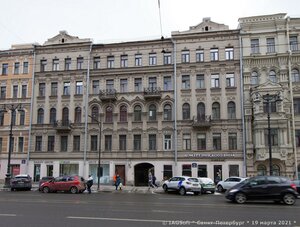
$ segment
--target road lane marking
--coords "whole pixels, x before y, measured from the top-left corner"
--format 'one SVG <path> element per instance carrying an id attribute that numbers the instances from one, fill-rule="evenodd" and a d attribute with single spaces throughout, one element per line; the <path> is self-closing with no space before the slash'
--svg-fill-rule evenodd
<path id="1" fill-rule="evenodd" d="M 71 219 L 75 219 L 90 220 L 96 220 L 113 221 L 119 221 L 136 222 L 148 222 L 161 223 L 167 221 L 165 220 L 155 220 L 151 219 L 153 220 L 145 219 L 132 219 L 116 218 L 109 218 L 93 217 L 81 217 L 69 216 L 65 218 Z"/>
<path id="2" fill-rule="evenodd" d="M 5 216 L 10 217 L 14 217 L 18 215 L 15 214 L 0 214 L 1 217 Z"/>

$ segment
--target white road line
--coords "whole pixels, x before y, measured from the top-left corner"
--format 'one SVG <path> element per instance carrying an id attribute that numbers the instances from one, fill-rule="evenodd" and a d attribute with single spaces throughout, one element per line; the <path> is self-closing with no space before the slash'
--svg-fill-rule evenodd
<path id="1" fill-rule="evenodd" d="M 71 219 L 75 219 L 92 220 L 98 220 L 115 221 L 119 221 L 136 222 L 148 222 L 161 223 L 167 221 L 165 220 L 156 220 L 140 219 L 131 219 L 115 218 L 109 218 L 93 217 L 81 217 L 69 216 L 65 218 Z"/>
<path id="2" fill-rule="evenodd" d="M 1 217 L 5 216 L 10 217 L 14 217 L 18 215 L 15 214 L 0 214 Z"/>

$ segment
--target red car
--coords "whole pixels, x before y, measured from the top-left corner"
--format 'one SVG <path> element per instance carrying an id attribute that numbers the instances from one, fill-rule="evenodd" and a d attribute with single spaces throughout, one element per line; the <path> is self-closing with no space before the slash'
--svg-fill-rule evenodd
<path id="1" fill-rule="evenodd" d="M 66 176 L 58 177 L 48 181 L 41 184 L 39 188 L 39 191 L 46 193 L 53 192 L 61 191 L 70 192 L 74 194 L 77 193 L 81 193 L 85 191 L 86 190 L 86 186 L 84 178 L 76 175 L 74 176 Z"/>

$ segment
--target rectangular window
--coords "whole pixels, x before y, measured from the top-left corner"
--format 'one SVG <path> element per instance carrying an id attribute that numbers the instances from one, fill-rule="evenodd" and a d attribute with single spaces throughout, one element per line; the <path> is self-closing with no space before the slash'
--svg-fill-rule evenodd
<path id="1" fill-rule="evenodd" d="M 164 76 L 164 91 L 168 91 L 172 90 L 172 80 L 171 76 Z"/>
<path id="2" fill-rule="evenodd" d="M 63 95 L 70 95 L 70 82 L 64 82 Z"/>
<path id="3" fill-rule="evenodd" d="M 196 50 L 196 62 L 204 62 L 204 50 Z"/>
<path id="4" fill-rule="evenodd" d="M 79 70 L 83 69 L 84 58 L 82 57 L 78 57 L 77 60 L 77 69 Z"/>
<path id="5" fill-rule="evenodd" d="M 278 129 L 272 128 L 271 127 L 270 133 L 271 145 L 274 146 L 278 146 L 279 142 L 278 139 L 279 141 L 278 133 Z M 265 141 L 265 145 L 268 146 L 269 144 L 268 140 L 269 138 L 268 129 L 265 129 L 264 131 Z"/>
<path id="6" fill-rule="evenodd" d="M 4 86 L 3 85 L 0 89 L 0 97 L 1 99 L 5 99 L 6 97 L 6 87 Z"/>
<path id="7" fill-rule="evenodd" d="M 111 151 L 112 149 L 112 135 L 105 135 L 105 151 Z"/>
<path id="8" fill-rule="evenodd" d="M 196 77 L 196 87 L 197 89 L 201 89 L 205 88 L 205 85 L 204 74 L 198 74 Z"/>
<path id="9" fill-rule="evenodd" d="M 59 59 L 53 59 L 53 71 L 58 71 L 59 69 Z"/>
<path id="10" fill-rule="evenodd" d="M 27 85 L 22 85 L 22 98 L 26 98 L 27 96 Z"/>
<path id="11" fill-rule="evenodd" d="M 40 63 L 40 70 L 41 72 L 45 72 L 46 71 L 47 61 L 48 60 L 41 60 Z"/>
<path id="12" fill-rule="evenodd" d="M 71 58 L 66 58 L 65 61 L 65 70 L 67 71 L 71 70 L 71 62 L 72 62 Z"/>
<path id="13" fill-rule="evenodd" d="M 51 85 L 51 96 L 57 96 L 58 87 L 58 83 L 56 82 L 52 82 Z"/>
<path id="14" fill-rule="evenodd" d="M 80 136 L 74 136 L 73 139 L 73 150 L 76 151 L 80 151 Z"/>
<path id="15" fill-rule="evenodd" d="M 197 150 L 206 150 L 206 134 L 204 133 L 201 133 L 197 134 Z"/>
<path id="16" fill-rule="evenodd" d="M 275 39 L 273 38 L 268 38 L 266 39 L 267 45 L 267 53 L 275 53 Z"/>
<path id="17" fill-rule="evenodd" d="M 213 133 L 213 150 L 221 150 L 221 133 Z"/>
<path id="18" fill-rule="evenodd" d="M 185 50 L 181 52 L 181 57 L 182 63 L 189 63 L 190 61 L 190 54 L 189 50 Z"/>
<path id="19" fill-rule="evenodd" d="M 219 59 L 218 53 L 218 49 L 216 48 L 214 48 L 210 50 L 210 57 L 211 61 L 218 61 Z"/>
<path id="20" fill-rule="evenodd" d="M 207 177 L 207 165 L 198 165 L 198 177 Z"/>
<path id="21" fill-rule="evenodd" d="M 98 136 L 96 135 L 91 135 L 91 151 L 98 151 Z"/>
<path id="22" fill-rule="evenodd" d="M 151 151 L 155 151 L 156 149 L 156 134 L 150 134 L 149 137 L 149 150 Z"/>
<path id="23" fill-rule="evenodd" d="M 191 135 L 189 134 L 183 134 L 183 150 L 191 150 Z"/>
<path id="24" fill-rule="evenodd" d="M 106 80 L 106 87 L 107 91 L 110 91 L 114 89 L 114 80 Z"/>
<path id="25" fill-rule="evenodd" d="M 293 51 L 298 51 L 298 41 L 297 38 L 298 40 L 297 36 L 290 36 L 290 50 Z"/>
<path id="26" fill-rule="evenodd" d="M 55 141 L 55 136 L 48 136 L 48 150 L 49 152 L 53 152 L 54 151 Z"/>
<path id="27" fill-rule="evenodd" d="M 153 89 L 156 88 L 157 88 L 157 78 L 155 77 L 150 77 L 149 80 L 149 88 Z"/>
<path id="28" fill-rule="evenodd" d="M 134 139 L 133 144 L 134 142 L 133 146 L 135 151 L 141 151 L 141 135 L 134 135 Z"/>
<path id="29" fill-rule="evenodd" d="M 135 92 L 141 92 L 142 90 L 142 78 L 135 78 L 134 81 L 134 86 Z"/>
<path id="30" fill-rule="evenodd" d="M 121 55 L 121 60 L 120 58 L 121 62 L 120 60 L 121 64 L 121 67 L 124 68 L 128 67 L 128 55 Z"/>
<path id="31" fill-rule="evenodd" d="M 18 151 L 19 153 L 23 153 L 24 147 L 24 137 L 19 137 L 18 140 Z"/>
<path id="32" fill-rule="evenodd" d="M 225 56 L 226 60 L 234 60 L 234 51 L 233 47 L 229 47 L 231 48 L 225 48 Z"/>
<path id="33" fill-rule="evenodd" d="M 157 64 L 156 59 L 156 53 L 150 53 L 149 56 L 149 65 L 156 65 Z"/>
<path id="34" fill-rule="evenodd" d="M 171 60 L 171 53 L 164 53 L 164 55 L 163 60 L 164 58 L 163 62 L 164 60 L 164 65 L 168 65 L 172 63 Z"/>
<path id="35" fill-rule="evenodd" d="M 219 82 L 219 74 L 212 74 L 211 77 L 211 88 L 219 88 L 220 87 Z"/>
<path id="36" fill-rule="evenodd" d="M 300 147 L 300 130 L 298 129 L 296 130 L 295 131 L 296 145 L 298 147 Z"/>
<path id="37" fill-rule="evenodd" d="M 237 134 L 235 133 L 229 133 L 228 136 L 228 142 L 229 150 L 237 150 Z"/>
<path id="38" fill-rule="evenodd" d="M 0 137 L 0 154 L 3 150 L 2 148 L 3 144 L 3 139 L 4 138 Z"/>
<path id="39" fill-rule="evenodd" d="M 226 87 L 234 87 L 235 85 L 235 81 L 234 74 L 232 73 L 226 73 Z"/>
<path id="40" fill-rule="evenodd" d="M 13 92 L 12 97 L 14 98 L 18 98 L 18 85 L 13 85 Z"/>
<path id="41" fill-rule="evenodd" d="M 39 97 L 44 97 L 45 95 L 45 90 L 46 89 L 45 85 L 46 87 L 45 83 L 40 83 L 39 86 Z"/>
<path id="42" fill-rule="evenodd" d="M 114 68 L 114 56 L 108 56 L 107 59 L 107 68 Z"/>
<path id="43" fill-rule="evenodd" d="M 163 172 L 163 180 L 167 180 L 171 178 L 173 175 L 172 169 L 172 165 L 164 165 Z"/>
<path id="44" fill-rule="evenodd" d="M 100 57 L 94 57 L 94 69 L 100 69 Z"/>
<path id="45" fill-rule="evenodd" d="M 29 66 L 28 62 L 23 62 L 23 74 L 28 74 L 29 70 Z"/>
<path id="46" fill-rule="evenodd" d="M 121 79 L 120 82 L 120 92 L 128 92 L 128 88 L 126 87 L 128 87 L 127 80 L 128 79 Z"/>
<path id="47" fill-rule="evenodd" d="M 81 81 L 76 81 L 76 95 L 82 95 L 83 93 L 83 82 Z"/>
<path id="48" fill-rule="evenodd" d="M 122 151 L 126 151 L 126 135 L 119 135 L 119 150 Z"/>
<path id="49" fill-rule="evenodd" d="M 2 75 L 7 75 L 8 73 L 8 65 L 9 64 L 5 63 L 3 64 L 2 65 Z"/>
<path id="50" fill-rule="evenodd" d="M 276 113 L 277 111 L 276 102 L 272 101 L 266 102 L 265 100 L 263 103 L 263 107 L 264 113 L 269 113 L 267 112 L 272 113 Z"/>
<path id="51" fill-rule="evenodd" d="M 35 152 L 36 151 L 42 151 L 42 136 L 36 136 Z"/>
<path id="52" fill-rule="evenodd" d="M 229 177 L 234 176 L 239 176 L 239 165 L 229 165 Z"/>
<path id="53" fill-rule="evenodd" d="M 251 39 L 251 53 L 254 54 L 258 54 L 259 52 L 259 39 Z"/>
<path id="54" fill-rule="evenodd" d="M 182 89 L 190 89 L 190 75 L 182 75 Z"/>
<path id="55" fill-rule="evenodd" d="M 191 177 L 192 176 L 192 172 L 191 165 L 187 164 L 188 165 L 182 165 L 182 175 L 185 176 L 190 176 Z"/>
<path id="56" fill-rule="evenodd" d="M 164 150 L 171 150 L 171 143 L 172 145 L 171 135 L 164 135 Z"/>
<path id="57" fill-rule="evenodd" d="M 61 150 L 62 152 L 66 152 L 68 149 L 68 136 L 61 136 Z"/>
<path id="58" fill-rule="evenodd" d="M 19 74 L 20 72 L 20 63 L 19 62 L 15 62 L 14 67 L 14 74 Z"/>
<path id="59" fill-rule="evenodd" d="M 93 80 L 92 83 L 92 88 L 93 94 L 99 94 L 100 90 L 100 85 L 99 80 Z"/>
<path id="60" fill-rule="evenodd" d="M 135 66 L 142 66 L 142 54 L 136 54 L 135 57 Z"/>

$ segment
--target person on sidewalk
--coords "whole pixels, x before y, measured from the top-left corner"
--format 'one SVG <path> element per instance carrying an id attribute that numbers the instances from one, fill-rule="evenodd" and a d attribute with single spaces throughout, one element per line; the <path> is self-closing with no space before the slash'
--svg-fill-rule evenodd
<path id="1" fill-rule="evenodd" d="M 120 178 L 119 174 L 116 175 L 116 179 L 115 188 L 116 186 L 115 190 L 118 190 L 119 186 L 121 182 L 121 176 Z"/>
<path id="2" fill-rule="evenodd" d="M 153 176 L 151 170 L 151 168 L 148 173 L 148 185 L 150 190 L 150 186 L 152 188 L 154 188 L 153 181 Z"/>
<path id="3" fill-rule="evenodd" d="M 152 183 L 153 187 L 156 186 L 154 187 L 158 188 L 158 185 L 156 183 L 156 178 L 154 174 L 152 177 Z"/>
<path id="4" fill-rule="evenodd" d="M 93 184 L 93 179 L 92 175 L 89 175 L 89 177 L 86 184 L 87 186 L 88 193 L 91 194 L 91 188 Z"/>

